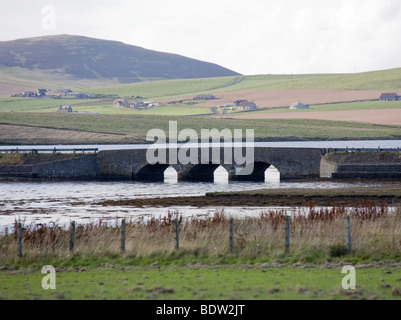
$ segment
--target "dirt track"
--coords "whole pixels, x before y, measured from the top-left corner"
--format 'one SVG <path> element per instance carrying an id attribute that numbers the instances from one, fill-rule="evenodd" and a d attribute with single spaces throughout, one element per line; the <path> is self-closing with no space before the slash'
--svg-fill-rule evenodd
<path id="1" fill-rule="evenodd" d="M 358 110 L 336 111 L 314 112 L 275 113 L 257 114 L 248 113 L 246 114 L 230 116 L 233 118 L 242 119 L 307 119 L 322 120 L 343 121 L 347 121 L 385 125 L 397 125 L 401 126 L 401 109 L 382 109 L 380 110 Z"/>

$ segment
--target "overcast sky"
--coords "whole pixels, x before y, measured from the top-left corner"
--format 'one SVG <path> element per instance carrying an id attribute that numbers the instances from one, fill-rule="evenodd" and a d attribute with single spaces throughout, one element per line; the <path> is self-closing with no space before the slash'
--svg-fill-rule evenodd
<path id="1" fill-rule="evenodd" d="M 62 0 L 1 0 L 0 21 L 0 41 L 52 34 L 71 34 L 118 41 L 154 50 L 175 53 L 193 58 L 218 64 L 243 74 L 349 73 L 401 67 L 401 0 L 213 0 Z"/>

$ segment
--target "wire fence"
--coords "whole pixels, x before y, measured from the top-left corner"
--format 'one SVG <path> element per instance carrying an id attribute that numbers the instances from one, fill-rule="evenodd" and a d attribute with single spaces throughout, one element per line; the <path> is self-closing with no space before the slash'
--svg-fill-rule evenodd
<path id="1" fill-rule="evenodd" d="M 296 210 L 290 215 L 284 211 L 270 211 L 261 213 L 259 217 L 236 219 L 227 216 L 222 212 L 217 212 L 211 217 L 196 217 L 185 219 L 177 213 L 170 213 L 167 217 L 153 218 L 147 221 L 127 221 L 127 219 L 118 219 L 113 227 L 101 221 L 84 225 L 77 225 L 73 220 L 68 229 L 56 225 L 50 226 L 38 225 L 24 226 L 22 222 L 17 222 L 14 232 L 0 237 L 0 259 L 12 256 L 22 257 L 26 256 L 45 255 L 71 256 L 78 255 L 130 255 L 142 257 L 163 253 L 179 252 L 183 253 L 190 252 L 196 255 L 222 255 L 231 254 L 253 256 L 267 255 L 276 256 L 319 252 L 323 252 L 333 257 L 358 252 L 359 254 L 401 256 L 401 216 L 400 209 L 392 212 L 386 207 L 371 207 L 347 209 L 343 208 L 321 209 L 310 208 L 308 213 Z"/>

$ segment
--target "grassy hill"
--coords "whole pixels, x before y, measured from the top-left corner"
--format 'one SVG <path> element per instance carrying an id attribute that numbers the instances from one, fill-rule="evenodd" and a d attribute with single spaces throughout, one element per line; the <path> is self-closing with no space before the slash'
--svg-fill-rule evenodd
<path id="1" fill-rule="evenodd" d="M 245 77 L 242 81 L 231 87 L 230 90 L 256 90 L 279 89 L 333 89 L 356 90 L 384 90 L 401 91 L 401 67 L 394 69 L 361 73 L 349 74 L 316 74 L 294 75 L 265 75 Z"/>
<path id="2" fill-rule="evenodd" d="M 65 85 L 65 81 L 71 84 L 75 81 L 81 85 L 90 84 L 100 80 L 104 83 L 128 83 L 153 80 L 168 79 L 201 78 L 239 75 L 237 73 L 217 65 L 174 54 L 158 52 L 114 41 L 101 40 L 79 36 L 63 35 L 57 35 L 0 42 L 0 66 L 2 74 L 2 82 L 24 85 L 36 85 L 42 83 L 55 83 Z"/>
<path id="3" fill-rule="evenodd" d="M 305 89 L 333 89 L 356 90 L 378 90 L 401 91 L 401 68 L 386 70 L 352 74 L 333 74 L 289 75 L 261 75 L 238 77 L 225 77 L 206 79 L 186 79 L 163 81 L 157 81 L 93 88 L 85 90 L 88 92 L 114 94 L 121 96 L 125 96 L 140 95 L 149 98 L 156 98 L 176 96 L 198 93 L 216 93 L 225 91 L 258 90 L 265 90 L 280 89 L 284 90 Z"/>

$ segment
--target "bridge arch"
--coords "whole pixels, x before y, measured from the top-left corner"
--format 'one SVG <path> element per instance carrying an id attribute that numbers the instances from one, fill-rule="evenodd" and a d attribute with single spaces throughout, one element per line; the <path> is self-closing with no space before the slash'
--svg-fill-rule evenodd
<path id="1" fill-rule="evenodd" d="M 175 168 L 174 168 L 168 164 L 160 164 L 158 163 L 153 165 L 149 164 L 144 165 L 133 177 L 134 180 L 149 181 L 164 181 L 165 177 L 164 172 L 169 168 L 173 168 L 175 171 Z"/>
<path id="2" fill-rule="evenodd" d="M 247 181 L 260 182 L 264 182 L 265 180 L 265 174 L 266 170 L 272 165 L 270 163 L 261 161 L 255 161 L 253 164 L 253 172 L 249 175 L 238 175 L 235 167 L 230 167 L 228 168 L 229 174 L 229 180 L 232 181 Z"/>
<path id="3" fill-rule="evenodd" d="M 210 163 L 209 164 L 205 164 L 189 165 L 185 166 L 185 168 L 179 168 L 181 169 L 178 174 L 178 180 L 181 181 L 188 181 L 209 182 L 213 182 L 214 180 L 214 173 L 217 168 L 220 167 L 220 164 L 216 164 Z"/>

